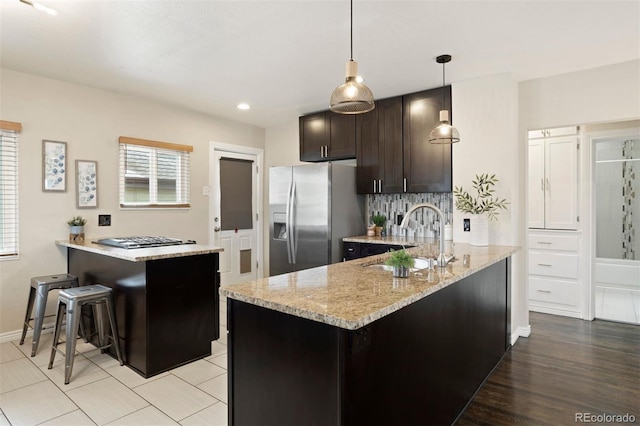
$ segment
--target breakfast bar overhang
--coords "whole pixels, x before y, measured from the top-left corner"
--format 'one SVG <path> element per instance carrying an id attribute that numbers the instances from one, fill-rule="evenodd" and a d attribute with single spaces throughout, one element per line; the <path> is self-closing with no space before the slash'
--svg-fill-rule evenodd
<path id="1" fill-rule="evenodd" d="M 125 364 L 141 375 L 147 378 L 204 357 L 211 355 L 211 341 L 219 338 L 219 253 L 222 249 L 203 245 L 191 244 L 129 250 L 101 245 L 89 241 L 79 243 L 57 240 L 56 244 L 67 248 L 68 273 L 78 277 L 80 285 L 100 284 L 112 288 L 115 302 L 118 332 L 125 355 Z"/>

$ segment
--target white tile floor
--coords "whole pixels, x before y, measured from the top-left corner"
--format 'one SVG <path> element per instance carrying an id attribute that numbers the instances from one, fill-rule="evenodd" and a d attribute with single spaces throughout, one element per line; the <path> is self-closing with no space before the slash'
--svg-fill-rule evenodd
<path id="1" fill-rule="evenodd" d="M 18 340 L 0 344 L 0 426 L 57 425 L 121 425 L 125 426 L 150 425 L 227 425 L 227 378 L 226 301 L 222 299 L 220 317 L 222 338 L 212 343 L 212 356 L 153 377 L 145 379 L 125 366 L 120 366 L 116 360 L 79 340 L 71 380 L 68 385 L 64 385 L 64 373 L 63 356 L 57 355 L 52 371 L 47 369 L 52 337 L 52 333 L 42 334 L 37 356 L 30 358 L 31 341 L 29 337 L 22 346 Z"/>

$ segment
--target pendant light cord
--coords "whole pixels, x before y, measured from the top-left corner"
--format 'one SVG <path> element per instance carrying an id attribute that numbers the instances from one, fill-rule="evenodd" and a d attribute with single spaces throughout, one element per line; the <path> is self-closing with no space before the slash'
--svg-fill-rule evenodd
<path id="1" fill-rule="evenodd" d="M 353 61 L 353 0 L 350 0 L 350 60 Z"/>
<path id="2" fill-rule="evenodd" d="M 445 62 L 442 63 L 443 67 L 443 105 L 446 110 L 446 100 L 445 81 Z"/>

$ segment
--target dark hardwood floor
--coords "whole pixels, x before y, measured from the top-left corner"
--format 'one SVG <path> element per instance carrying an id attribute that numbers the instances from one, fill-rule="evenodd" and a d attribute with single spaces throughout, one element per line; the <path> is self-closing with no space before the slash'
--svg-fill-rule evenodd
<path id="1" fill-rule="evenodd" d="M 532 312 L 530 316 L 531 334 L 529 338 L 520 338 L 485 382 L 455 425 L 576 425 L 576 413 L 587 413 L 591 416 L 607 414 L 612 415 L 631 415 L 635 417 L 635 424 L 640 424 L 640 326 L 598 320 L 588 321 Z M 592 424 L 631 424 L 611 421 L 597 422 L 591 417 Z"/>

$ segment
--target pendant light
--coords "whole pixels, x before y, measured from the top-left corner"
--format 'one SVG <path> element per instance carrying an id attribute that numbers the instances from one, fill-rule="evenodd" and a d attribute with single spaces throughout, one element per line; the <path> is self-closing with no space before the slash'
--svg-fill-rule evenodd
<path id="1" fill-rule="evenodd" d="M 436 58 L 436 62 L 443 64 L 443 105 L 444 109 L 440 111 L 440 122 L 441 124 L 432 130 L 429 136 L 429 143 L 434 144 L 449 144 L 456 143 L 460 141 L 459 133 L 457 129 L 449 124 L 449 112 L 446 108 L 446 99 L 444 85 L 445 87 L 445 64 L 451 61 L 451 55 L 441 55 Z"/>
<path id="2" fill-rule="evenodd" d="M 350 0 L 351 4 L 351 30 L 350 34 L 351 48 L 351 55 L 350 59 L 346 64 L 346 79 L 345 83 L 339 86 L 333 91 L 330 101 L 330 107 L 331 111 L 342 114 L 356 114 L 365 113 L 374 109 L 375 105 L 373 95 L 371 91 L 367 86 L 360 82 L 356 81 L 358 66 L 357 62 L 353 60 L 353 0 Z"/>

